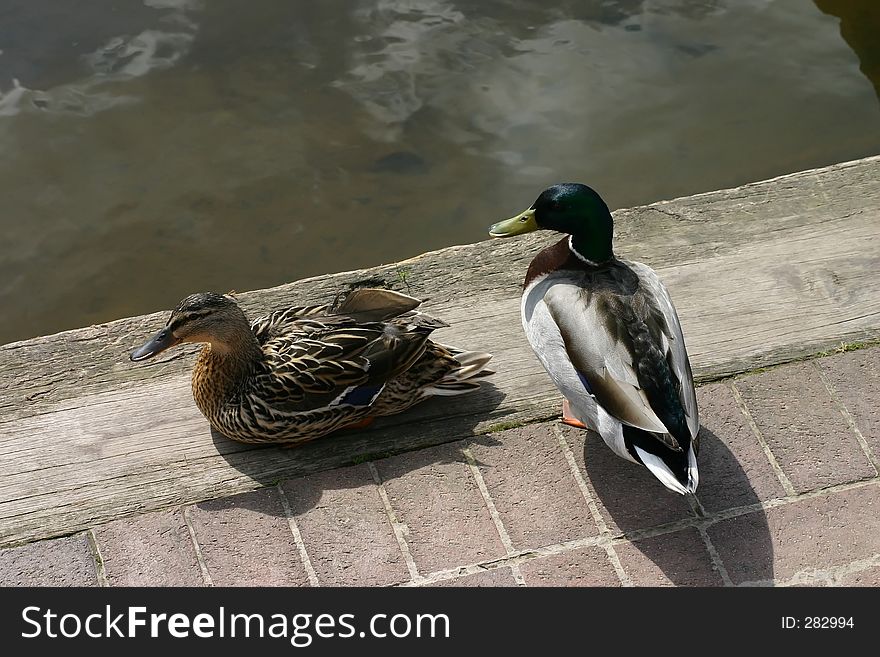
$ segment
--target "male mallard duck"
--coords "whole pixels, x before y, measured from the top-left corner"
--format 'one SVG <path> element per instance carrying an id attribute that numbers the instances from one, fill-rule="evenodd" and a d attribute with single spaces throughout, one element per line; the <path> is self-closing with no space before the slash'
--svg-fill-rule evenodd
<path id="1" fill-rule="evenodd" d="M 182 342 L 206 343 L 193 368 L 192 389 L 197 406 L 216 430 L 235 440 L 250 443 L 283 443 L 289 446 L 323 436 L 337 429 L 363 427 L 376 416 L 396 414 L 433 395 L 458 395 L 480 387 L 474 379 L 492 373 L 485 369 L 491 354 L 463 351 L 431 342 L 430 333 L 447 324 L 414 310 L 421 301 L 383 288 L 351 291 L 341 304 L 297 307 L 276 311 L 251 323 L 231 296 L 214 293 L 197 293 L 184 298 L 171 314 L 164 328 L 130 356 L 133 361 L 148 359 Z"/>
<path id="2" fill-rule="evenodd" d="M 491 226 L 491 237 L 508 237 L 543 228 L 569 235 L 541 252 L 531 262 L 525 277 L 521 308 L 523 328 L 534 351 L 563 396 L 563 422 L 596 431 L 618 456 L 645 466 L 668 488 L 682 494 L 695 492 L 698 484 L 697 462 L 699 421 L 692 374 L 680 324 L 668 291 L 651 268 L 643 264 L 615 258 L 612 249 L 613 220 L 607 206 L 594 190 L 582 184 L 557 184 L 543 191 L 529 210 Z"/>

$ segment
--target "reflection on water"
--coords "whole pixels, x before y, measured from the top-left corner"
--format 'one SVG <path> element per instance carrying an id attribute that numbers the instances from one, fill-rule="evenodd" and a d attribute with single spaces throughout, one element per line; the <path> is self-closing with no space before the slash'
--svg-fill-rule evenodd
<path id="1" fill-rule="evenodd" d="M 596 186 L 614 208 L 708 190 L 880 152 L 880 105 L 859 67 L 860 20 L 831 16 L 799 0 L 571 0 L 550 5 L 534 0 L 321 0 L 160 0 L 63 3 L 52 0 L 5 0 L 0 11 L 0 179 L 2 187 L 0 262 L 0 343 L 170 306 L 191 290 L 265 287 L 309 275 L 388 262 L 446 245 L 484 239 L 487 225 L 526 206 L 546 184 L 577 179 Z"/>
<path id="2" fill-rule="evenodd" d="M 814 0 L 821 11 L 840 19 L 840 33 L 859 58 L 861 71 L 873 84 L 878 97 L 880 99 L 880 2 L 876 0 Z"/>

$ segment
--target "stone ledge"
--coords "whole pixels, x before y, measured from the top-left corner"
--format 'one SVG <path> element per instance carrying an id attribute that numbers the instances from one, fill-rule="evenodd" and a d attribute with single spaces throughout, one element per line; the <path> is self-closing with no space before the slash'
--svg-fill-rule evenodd
<path id="1" fill-rule="evenodd" d="M 190 399 L 188 376 L 192 350 L 180 350 L 148 366 L 129 363 L 126 353 L 164 322 L 164 312 L 0 346 L 0 545 L 10 545 L 69 533 L 141 511 L 166 508 L 276 484 L 283 479 L 554 417 L 558 412 L 558 396 L 525 342 L 518 322 L 519 286 L 527 263 L 539 247 L 557 236 L 538 235 L 518 240 L 488 241 L 436 251 L 397 264 L 313 278 L 240 296 L 251 314 L 288 304 L 329 299 L 359 280 L 382 281 L 426 300 L 424 308 L 453 325 L 436 334 L 444 342 L 493 352 L 496 375 L 483 384 L 481 391 L 455 401 L 435 399 L 403 415 L 378 422 L 368 430 L 319 441 L 295 450 L 255 449 L 213 435 Z M 880 240 L 880 156 L 738 187 L 616 212 L 617 252 L 654 266 L 667 283 L 678 307 L 697 378 L 709 380 L 806 356 L 845 342 L 880 338 Z"/>

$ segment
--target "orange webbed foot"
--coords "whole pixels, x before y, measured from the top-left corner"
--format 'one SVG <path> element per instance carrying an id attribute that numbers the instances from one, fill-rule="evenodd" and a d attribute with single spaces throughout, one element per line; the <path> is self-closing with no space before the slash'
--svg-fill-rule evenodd
<path id="1" fill-rule="evenodd" d="M 570 405 L 567 399 L 563 399 L 562 408 L 562 422 L 567 425 L 582 429 L 588 430 L 590 428 L 576 417 L 574 415 L 571 410 Z"/>
<path id="2" fill-rule="evenodd" d="M 338 430 L 354 430 L 361 429 L 365 428 L 369 426 L 374 422 L 375 418 L 374 416 L 368 416 L 357 421 L 342 427 Z"/>

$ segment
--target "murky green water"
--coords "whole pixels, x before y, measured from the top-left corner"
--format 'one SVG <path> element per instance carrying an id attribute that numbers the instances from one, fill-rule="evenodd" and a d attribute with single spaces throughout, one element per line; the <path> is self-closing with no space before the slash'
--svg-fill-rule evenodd
<path id="1" fill-rule="evenodd" d="M 0 343 L 171 306 L 189 291 L 262 288 L 304 276 L 389 262 L 443 246 L 484 239 L 487 225 L 522 208 L 552 181 L 579 180 L 595 186 L 614 208 L 724 187 L 880 152 L 879 54 L 880 24 L 876 0 L 619 0 L 615 1 L 441 0 L 126 0 L 0 0 Z"/>

